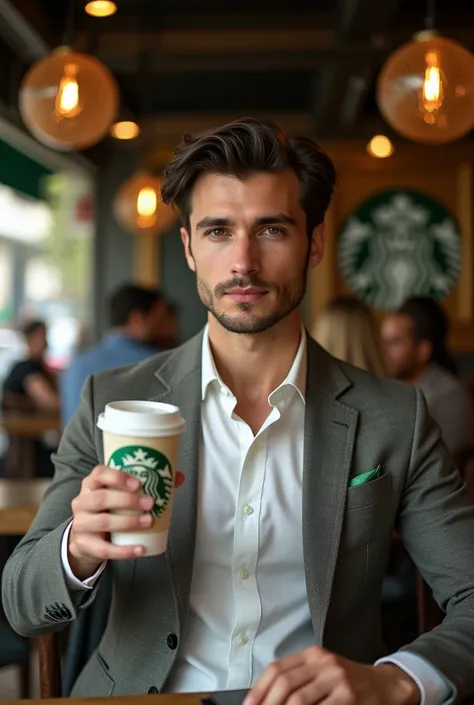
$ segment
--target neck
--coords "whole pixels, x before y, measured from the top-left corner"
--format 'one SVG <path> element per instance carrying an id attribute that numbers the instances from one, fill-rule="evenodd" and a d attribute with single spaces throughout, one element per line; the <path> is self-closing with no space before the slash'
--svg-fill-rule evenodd
<path id="1" fill-rule="evenodd" d="M 229 387 L 239 401 L 255 403 L 266 402 L 270 393 L 284 381 L 292 365 L 297 352 L 301 337 L 301 324 L 298 311 L 295 311 L 266 332 L 251 335 L 231 333 L 222 327 L 213 316 L 209 315 L 209 339 L 214 360 L 217 370 L 224 383 Z"/>
<path id="2" fill-rule="evenodd" d="M 428 369 L 429 365 L 427 365 L 422 368 L 414 372 L 410 375 L 405 376 L 403 381 L 412 386 L 416 386 L 425 375 Z"/>

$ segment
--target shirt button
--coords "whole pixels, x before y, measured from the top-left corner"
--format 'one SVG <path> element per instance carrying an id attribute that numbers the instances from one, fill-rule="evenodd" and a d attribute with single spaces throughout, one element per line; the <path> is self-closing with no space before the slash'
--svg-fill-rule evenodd
<path id="1" fill-rule="evenodd" d="M 238 640 L 240 645 L 244 646 L 247 645 L 248 641 L 248 637 L 245 635 L 240 635 Z"/>
<path id="2" fill-rule="evenodd" d="M 240 578 L 243 580 L 247 580 L 249 577 L 249 571 L 245 569 L 242 569 L 240 572 Z"/>
<path id="3" fill-rule="evenodd" d="M 252 513 L 253 515 L 254 510 L 251 506 L 247 504 L 244 508 L 244 514 L 248 516 L 250 516 Z"/>

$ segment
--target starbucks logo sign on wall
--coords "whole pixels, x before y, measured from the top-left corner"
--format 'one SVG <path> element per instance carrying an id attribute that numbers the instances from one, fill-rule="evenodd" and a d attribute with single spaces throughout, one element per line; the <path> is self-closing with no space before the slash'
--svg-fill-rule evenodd
<path id="1" fill-rule="evenodd" d="M 143 491 L 154 499 L 155 503 L 151 512 L 157 518 L 166 510 L 172 493 L 173 477 L 171 465 L 167 457 L 154 448 L 139 446 L 126 446 L 118 449 L 112 454 L 107 464 L 109 467 L 121 470 L 134 477 L 139 479 L 143 487 Z"/>
<path id="2" fill-rule="evenodd" d="M 351 289 L 368 304 L 383 310 L 392 310 L 398 307 L 410 296 L 425 295 L 438 299 L 444 298 L 456 284 L 460 272 L 461 252 L 459 227 L 453 215 L 440 203 L 423 193 L 413 190 L 392 190 L 381 192 L 362 203 L 347 219 L 339 235 L 338 259 L 341 272 Z"/>

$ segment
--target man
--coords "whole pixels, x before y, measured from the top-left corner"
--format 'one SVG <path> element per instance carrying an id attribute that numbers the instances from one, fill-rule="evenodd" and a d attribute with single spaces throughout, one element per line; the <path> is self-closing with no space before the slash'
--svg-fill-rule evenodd
<path id="1" fill-rule="evenodd" d="M 87 376 L 117 367 L 140 362 L 157 353 L 160 349 L 160 328 L 168 325 L 169 314 L 168 305 L 159 291 L 132 284 L 119 286 L 111 295 L 109 301 L 109 314 L 111 329 L 99 344 L 88 351 L 77 356 L 62 376 L 61 383 L 62 416 L 64 425 L 69 422 L 79 406 L 81 391 Z"/>
<path id="2" fill-rule="evenodd" d="M 439 703 L 474 692 L 474 509 L 426 412 L 422 393 L 391 381 L 378 379 L 330 357 L 302 330 L 299 311 L 308 271 L 319 264 L 324 250 L 324 217 L 336 181 L 332 163 L 316 144 L 305 138 L 287 139 L 276 127 L 246 118 L 180 145 L 164 177 L 163 200 L 179 207 L 183 221 L 182 238 L 188 266 L 196 273 L 198 293 L 210 313 L 205 331 L 181 347 L 136 367 L 95 377 L 86 384 L 80 409 L 65 433 L 56 459 L 57 475 L 33 525 L 3 573 L 3 601 L 8 619 L 21 634 L 39 635 L 67 625 L 93 602 L 105 561 L 113 565 L 114 595 L 108 624 L 99 648 L 75 683 L 74 696 L 252 688 L 248 702 L 254 705 Z M 150 525 L 150 499 L 142 496 L 134 479 L 101 465 L 104 453 L 95 421 L 107 401 L 129 398 L 177 403 L 188 424 L 180 446 L 180 469 L 187 479 L 176 493 L 167 555 L 144 560 L 141 546 L 120 547 L 110 544 L 107 533 Z M 442 627 L 374 666 L 383 651 L 380 633 L 380 592 L 395 526 L 448 615 Z M 110 514 L 116 508 L 139 510 L 139 516 Z"/>
<path id="3" fill-rule="evenodd" d="M 456 456 L 471 447 L 474 441 L 474 417 L 470 396 L 457 377 L 456 365 L 447 349 L 448 321 L 443 309 L 436 301 L 427 297 L 414 297 L 409 300 L 395 313 L 386 317 L 382 325 L 382 338 L 387 365 L 392 376 L 417 387 L 422 390 L 426 399 L 429 411 L 440 427 L 444 441 L 453 455 Z"/>

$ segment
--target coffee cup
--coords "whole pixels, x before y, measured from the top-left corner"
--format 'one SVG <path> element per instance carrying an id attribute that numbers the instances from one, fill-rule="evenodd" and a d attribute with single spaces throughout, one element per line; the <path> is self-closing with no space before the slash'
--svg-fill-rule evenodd
<path id="1" fill-rule="evenodd" d="M 122 546 L 131 545 L 140 545 L 144 547 L 146 556 L 159 555 L 166 551 L 171 516 L 180 438 L 186 427 L 178 406 L 163 403 L 146 401 L 117 401 L 106 404 L 103 414 L 99 415 L 97 425 L 103 432 L 104 460 L 107 466 L 118 469 L 140 480 L 143 492 L 153 498 L 154 504 L 151 513 L 154 519 L 151 528 L 124 532 L 115 532 L 111 534 L 112 543 Z M 120 513 L 136 513 L 133 511 L 121 511 Z"/>

